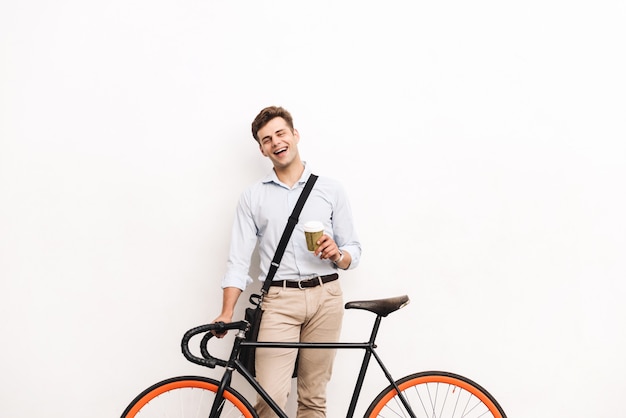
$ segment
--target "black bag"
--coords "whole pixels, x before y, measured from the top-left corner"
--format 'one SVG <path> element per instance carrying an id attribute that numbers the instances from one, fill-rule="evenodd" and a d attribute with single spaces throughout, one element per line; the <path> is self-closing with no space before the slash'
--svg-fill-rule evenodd
<path id="1" fill-rule="evenodd" d="M 257 342 L 260 325 L 263 312 L 260 306 L 261 295 L 254 294 L 250 296 L 250 302 L 257 305 L 254 307 L 249 307 L 245 309 L 244 319 L 250 323 L 250 327 L 246 332 L 246 341 Z M 242 347 L 240 349 L 239 358 L 245 367 L 247 369 L 251 372 L 253 376 L 256 376 L 255 365 L 255 351 L 256 347 Z"/>
<path id="2" fill-rule="evenodd" d="M 263 312 L 261 308 L 263 297 L 268 291 L 274 276 L 280 264 L 282 257 L 292 233 L 297 223 L 301 211 L 318 177 L 312 173 L 309 177 L 288 221 L 279 243 L 261 291 L 261 295 L 255 294 L 251 295 L 249 299 L 253 306 L 246 308 L 245 312 L 244 319 L 250 323 L 250 327 L 246 332 L 246 341 L 255 342 L 257 341 L 259 330 Z M 255 351 L 256 347 L 241 347 L 239 354 L 239 359 L 250 372 L 256 377 L 255 362 Z M 297 360 L 294 368 L 293 377 L 297 377 Z"/>

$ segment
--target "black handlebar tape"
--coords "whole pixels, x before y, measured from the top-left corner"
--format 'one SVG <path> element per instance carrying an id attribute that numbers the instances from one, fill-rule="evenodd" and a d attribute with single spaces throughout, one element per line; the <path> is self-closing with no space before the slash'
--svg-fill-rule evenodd
<path id="1" fill-rule="evenodd" d="M 217 365 L 224 367 L 226 366 L 227 362 L 223 360 L 218 359 L 214 357 L 212 357 L 208 351 L 207 345 L 209 340 L 215 336 L 211 332 L 207 332 L 203 337 L 200 344 L 200 350 L 203 357 L 208 361 L 212 362 L 213 368 Z"/>
<path id="2" fill-rule="evenodd" d="M 240 321 L 229 323 L 219 322 L 210 324 L 202 325 L 191 329 L 185 333 L 181 342 L 181 350 L 186 359 L 193 363 L 214 369 L 216 365 L 224 367 L 228 364 L 226 361 L 211 356 L 207 348 L 208 341 L 213 337 L 213 333 L 210 331 L 215 331 L 218 333 L 222 333 L 227 330 L 236 329 L 243 330 L 247 329 L 249 325 L 247 321 Z M 189 343 L 192 337 L 201 333 L 206 333 L 203 337 L 200 347 L 201 353 L 204 358 L 198 357 L 191 353 L 189 347 Z"/>
<path id="3" fill-rule="evenodd" d="M 192 337 L 198 334 L 203 333 L 210 333 L 210 331 L 216 328 L 216 324 L 209 324 L 193 328 L 185 333 L 181 342 L 181 346 L 182 352 L 186 359 L 195 364 L 196 364 L 211 368 L 215 368 L 217 362 L 214 358 L 209 355 L 208 358 L 201 358 L 196 356 L 192 354 L 189 348 L 189 343 Z"/>

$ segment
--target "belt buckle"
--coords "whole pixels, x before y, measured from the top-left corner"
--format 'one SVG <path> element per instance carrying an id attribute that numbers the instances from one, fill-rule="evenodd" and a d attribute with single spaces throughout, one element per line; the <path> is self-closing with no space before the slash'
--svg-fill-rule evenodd
<path id="1" fill-rule="evenodd" d="M 298 281 L 298 287 L 300 290 L 304 290 L 308 287 L 304 287 L 303 288 L 302 283 L 306 283 L 311 282 L 316 279 L 318 279 L 319 281 L 320 277 L 319 276 L 315 277 L 301 280 Z"/>
<path id="2" fill-rule="evenodd" d="M 308 288 L 306 287 L 302 287 L 302 283 L 313 283 L 313 280 L 317 280 L 318 281 L 320 286 L 324 283 L 322 280 L 322 276 L 316 276 L 308 279 L 300 280 L 298 280 L 298 289 L 303 290 Z M 314 287 L 318 285 L 314 285 L 310 287 Z"/>

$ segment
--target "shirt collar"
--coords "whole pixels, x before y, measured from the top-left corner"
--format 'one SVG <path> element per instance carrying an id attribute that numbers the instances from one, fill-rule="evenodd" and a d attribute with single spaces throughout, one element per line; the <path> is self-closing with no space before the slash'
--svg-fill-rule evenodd
<path id="1" fill-rule="evenodd" d="M 283 187 L 288 187 L 279 180 L 273 168 L 268 174 L 262 181 L 264 183 L 274 183 Z M 296 184 L 301 185 L 306 183 L 312 171 L 305 161 L 303 161 L 304 169 L 301 177 Z"/>

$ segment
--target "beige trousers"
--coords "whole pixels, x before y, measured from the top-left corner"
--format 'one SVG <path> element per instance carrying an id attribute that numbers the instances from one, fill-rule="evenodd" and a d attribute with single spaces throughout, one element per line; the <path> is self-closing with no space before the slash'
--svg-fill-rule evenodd
<path id="1" fill-rule="evenodd" d="M 339 340 L 344 309 L 342 293 L 339 279 L 319 286 L 302 290 L 282 287 L 271 287 L 263 302 L 263 317 L 259 332 L 258 341 L 313 342 L 335 342 Z M 298 362 L 297 390 L 298 394 L 298 409 L 297 418 L 322 418 L 326 416 L 326 386 L 330 379 L 336 351 L 325 349 L 301 349 Z M 294 349 L 258 348 L 256 352 L 256 367 L 257 379 L 281 408 L 285 408 L 291 387 L 291 378 L 298 351 Z M 277 417 L 276 415 L 259 396 L 255 408 L 261 418 Z"/>

